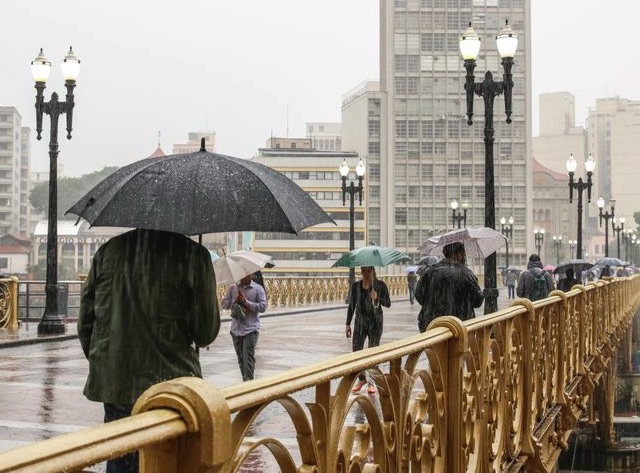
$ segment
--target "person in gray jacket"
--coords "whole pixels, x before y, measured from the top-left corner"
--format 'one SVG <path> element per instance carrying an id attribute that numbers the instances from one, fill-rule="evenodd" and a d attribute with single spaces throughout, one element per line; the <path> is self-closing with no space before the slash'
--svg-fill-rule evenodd
<path id="1" fill-rule="evenodd" d="M 516 290 L 518 297 L 527 298 L 533 301 L 546 298 L 551 291 L 554 290 L 555 286 L 552 275 L 542 269 L 543 267 L 540 256 L 536 254 L 530 255 L 526 270 L 521 273 Z"/>

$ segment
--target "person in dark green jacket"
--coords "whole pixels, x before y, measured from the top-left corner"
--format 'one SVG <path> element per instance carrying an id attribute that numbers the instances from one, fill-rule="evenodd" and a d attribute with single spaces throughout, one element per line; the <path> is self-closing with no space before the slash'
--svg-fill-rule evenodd
<path id="1" fill-rule="evenodd" d="M 215 340 L 220 328 L 220 318 L 216 295 L 216 283 L 209 250 L 184 235 L 165 231 L 137 229 L 112 238 L 97 250 L 82 293 L 78 323 L 78 334 L 83 351 L 89 362 L 89 372 L 84 391 L 85 396 L 90 400 L 104 403 L 106 422 L 129 416 L 136 400 L 147 388 L 162 381 L 184 376 L 203 377 L 196 347 L 207 346 Z M 131 454 L 109 462 L 107 469 L 114 472 L 137 472 L 137 454 Z"/>

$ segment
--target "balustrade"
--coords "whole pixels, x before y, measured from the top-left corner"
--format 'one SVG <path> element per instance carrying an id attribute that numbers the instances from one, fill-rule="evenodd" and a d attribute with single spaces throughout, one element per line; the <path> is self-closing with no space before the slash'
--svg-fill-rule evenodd
<path id="1" fill-rule="evenodd" d="M 575 286 L 570 292 L 553 291 L 548 298 L 534 302 L 517 298 L 508 308 L 464 322 L 454 317 L 436 318 L 424 333 L 271 376 L 220 389 L 198 378 L 181 378 L 154 385 L 140 397 L 130 418 L 40 442 L 0 454 L 0 472 L 38 471 L 47 472 L 77 471 L 92 464 L 139 448 L 143 470 L 161 473 L 192 472 L 236 472 L 260 450 L 269 455 L 275 467 L 263 471 L 306 472 L 505 471 L 553 472 L 560 452 L 566 448 L 569 435 L 581 417 L 604 423 L 613 438 L 612 415 L 594 400 L 593 392 L 599 385 L 610 389 L 616 350 L 640 304 L 640 275 Z M 276 282 L 266 290 L 282 304 L 300 298 L 300 287 L 310 285 L 304 294 L 339 293 L 343 297 L 343 284 L 328 290 L 326 284 L 299 280 L 290 284 Z M 371 371 L 378 388 L 378 395 L 352 395 L 351 388 L 363 368 Z M 268 430 L 268 417 L 278 416 L 280 428 L 288 418 L 289 429 Z M 306 296 L 305 304 L 322 301 Z"/>

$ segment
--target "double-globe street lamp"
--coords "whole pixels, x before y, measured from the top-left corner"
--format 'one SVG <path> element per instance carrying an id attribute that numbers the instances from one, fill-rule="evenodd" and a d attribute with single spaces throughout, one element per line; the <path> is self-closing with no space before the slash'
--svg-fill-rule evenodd
<path id="1" fill-rule="evenodd" d="M 461 227 L 461 223 L 463 223 L 463 226 L 466 227 L 467 216 L 468 204 L 466 201 L 462 203 L 462 212 L 457 209 L 461 206 L 456 199 L 452 200 L 450 205 L 452 210 L 452 216 L 453 228 L 455 229 L 457 222 L 457 228 L 460 229 Z"/>
<path id="2" fill-rule="evenodd" d="M 597 205 L 599 209 L 599 223 L 602 228 L 602 220 L 605 219 L 605 252 L 604 256 L 607 257 L 609 256 L 609 220 L 612 220 L 614 217 L 615 203 L 615 199 L 612 199 L 609 201 L 610 209 L 603 213 L 603 210 L 605 203 L 604 197 L 600 196 L 597 201 Z"/>
<path id="3" fill-rule="evenodd" d="M 507 21 L 504 27 L 496 37 L 497 50 L 502 59 L 503 75 L 503 81 L 494 81 L 492 73 L 487 70 L 483 82 L 475 82 L 474 70 L 480 47 L 480 39 L 471 26 L 471 22 L 458 43 L 466 71 L 466 80 L 465 84 L 468 124 L 472 125 L 474 93 L 484 99 L 485 185 L 485 227 L 495 229 L 494 163 L 493 150 L 494 137 L 493 118 L 493 103 L 496 96 L 504 94 L 506 123 L 511 124 L 513 79 L 512 74 L 513 59 L 517 48 L 518 38 L 510 28 Z M 488 314 L 497 311 L 497 300 L 498 296 L 497 281 L 496 253 L 495 252 L 485 258 L 484 264 L 485 292 L 484 314 Z"/>
<path id="4" fill-rule="evenodd" d="M 41 139 L 43 115 L 47 114 L 50 118 L 49 160 L 50 164 L 49 179 L 47 247 L 45 293 L 45 310 L 42 319 L 38 325 L 38 334 L 60 334 L 65 333 L 65 326 L 58 308 L 58 293 L 57 268 L 58 261 L 57 240 L 57 168 L 58 146 L 58 119 L 60 115 L 66 114 L 66 121 L 67 139 L 71 139 L 72 124 L 74 103 L 74 90 L 81 63 L 70 48 L 61 65 L 63 75 L 67 92 L 65 101 L 59 101 L 57 92 L 53 92 L 49 101 L 45 103 L 44 92 L 51 68 L 51 62 L 44 56 L 42 48 L 38 55 L 31 63 L 31 67 L 37 92 L 35 105 L 36 113 L 36 124 L 37 140 Z"/>
<path id="5" fill-rule="evenodd" d="M 569 240 L 568 242 L 569 250 L 570 248 L 571 259 L 574 259 L 574 251 L 577 245 L 577 241 L 575 240 Z"/>
<path id="6" fill-rule="evenodd" d="M 620 224 L 616 226 L 616 218 L 613 219 L 613 230 L 616 235 L 617 241 L 617 257 L 619 260 L 621 256 L 620 247 L 620 233 L 624 231 L 624 224 L 626 220 L 623 216 L 618 220 Z"/>
<path id="7" fill-rule="evenodd" d="M 508 226 L 507 221 L 505 217 L 501 217 L 500 221 L 501 225 L 501 233 L 506 237 L 505 243 L 506 255 L 505 268 L 509 269 L 509 248 L 508 243 L 510 238 L 512 238 L 513 233 L 513 229 L 514 219 L 512 215 L 508 220 Z"/>
<path id="8" fill-rule="evenodd" d="M 631 229 L 627 229 L 627 230 L 623 232 L 622 237 L 624 243 L 625 249 L 625 261 L 629 262 L 629 248 L 631 244 L 635 244 L 636 236 L 635 231 Z"/>
<path id="9" fill-rule="evenodd" d="M 555 235 L 551 238 L 553 238 L 553 244 L 556 250 L 556 264 L 559 264 L 560 260 L 560 249 L 562 245 L 562 236 L 560 235 L 557 236 Z"/>
<path id="10" fill-rule="evenodd" d="M 541 255 L 541 251 L 543 247 L 544 243 L 544 239 L 545 231 L 544 229 L 535 229 L 534 232 L 534 241 L 537 252 L 539 256 Z"/>
<path id="11" fill-rule="evenodd" d="M 573 199 L 573 191 L 576 190 L 578 195 L 577 212 L 577 246 L 576 259 L 582 259 L 582 228 L 583 206 L 583 192 L 586 188 L 588 201 L 591 202 L 592 175 L 595 168 L 595 162 L 591 154 L 584 164 L 587 175 L 587 180 L 585 183 L 581 176 L 576 182 L 574 179 L 574 174 L 577 168 L 577 162 L 571 153 L 566 163 L 566 167 L 569 175 L 569 202 L 572 203 Z"/>
<path id="12" fill-rule="evenodd" d="M 345 160 L 339 167 L 339 171 L 342 181 L 342 192 L 343 206 L 346 205 L 346 195 L 350 195 L 349 220 L 350 218 L 349 251 L 355 250 L 355 240 L 354 217 L 355 207 L 354 203 L 356 194 L 358 197 L 359 205 L 362 205 L 363 189 L 363 180 L 365 173 L 365 165 L 361 159 L 355 169 L 358 182 L 357 187 L 352 180 L 347 186 L 347 180 L 350 170 L 349 166 Z M 355 281 L 355 267 L 349 268 L 349 288 L 348 293 L 350 293 L 352 285 Z"/>

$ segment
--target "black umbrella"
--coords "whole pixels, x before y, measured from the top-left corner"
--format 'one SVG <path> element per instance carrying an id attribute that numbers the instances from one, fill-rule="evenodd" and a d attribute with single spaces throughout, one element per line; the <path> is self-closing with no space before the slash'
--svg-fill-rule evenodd
<path id="1" fill-rule="evenodd" d="M 600 266 L 613 266 L 615 267 L 628 265 L 630 264 L 626 263 L 619 259 L 614 257 L 604 257 L 596 261 L 595 265 Z"/>
<path id="2" fill-rule="evenodd" d="M 309 195 L 294 182 L 279 172 L 254 161 L 206 152 L 203 139 L 200 152 L 145 159 L 121 168 L 103 180 L 67 211 L 87 220 L 92 226 L 110 226 L 155 229 L 191 235 L 231 231 L 255 231 L 297 233 L 306 228 L 321 223 L 335 223 Z"/>
<path id="3" fill-rule="evenodd" d="M 565 274 L 568 268 L 574 269 L 574 274 L 579 275 L 584 271 L 593 268 L 594 264 L 588 262 L 583 259 L 573 259 L 560 262 L 553 271 L 554 274 Z"/>

